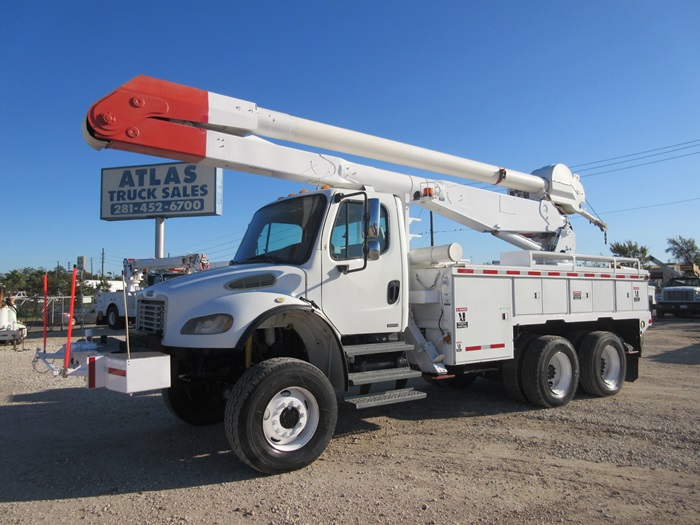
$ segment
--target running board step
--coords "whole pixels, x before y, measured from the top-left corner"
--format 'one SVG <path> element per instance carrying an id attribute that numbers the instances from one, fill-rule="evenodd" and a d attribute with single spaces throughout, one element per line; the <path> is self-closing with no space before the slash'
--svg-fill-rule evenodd
<path id="1" fill-rule="evenodd" d="M 377 383 L 387 381 L 395 381 L 420 377 L 422 376 L 422 372 L 418 370 L 414 370 L 408 367 L 401 368 L 395 368 L 353 373 L 347 374 L 351 385 L 360 385 Z"/>
<path id="2" fill-rule="evenodd" d="M 404 402 L 412 401 L 426 398 L 427 394 L 421 391 L 417 391 L 411 388 L 396 390 L 371 394 L 360 395 L 356 396 L 346 397 L 345 401 L 349 403 L 354 404 L 357 409 L 361 409 Z"/>
<path id="3" fill-rule="evenodd" d="M 393 341 L 393 342 L 351 345 L 344 345 L 345 354 L 349 357 L 395 352 L 402 352 L 414 350 L 414 346 L 402 341 Z"/>

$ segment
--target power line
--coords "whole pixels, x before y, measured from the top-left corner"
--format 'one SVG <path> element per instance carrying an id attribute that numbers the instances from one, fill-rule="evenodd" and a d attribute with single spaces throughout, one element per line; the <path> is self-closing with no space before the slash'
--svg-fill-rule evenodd
<path id="1" fill-rule="evenodd" d="M 579 164 L 570 166 L 572 168 L 578 168 L 583 166 L 587 166 L 593 164 L 597 164 L 625 158 L 633 157 L 662 150 L 673 148 L 680 146 L 685 146 L 689 144 L 694 144 L 694 146 L 687 146 L 690 147 L 694 147 L 700 145 L 700 139 L 696 139 L 694 140 L 663 147 L 646 150 L 641 152 L 624 155 L 601 160 L 584 163 Z M 589 169 L 595 169 L 594 167 Z M 685 148 L 679 148 L 682 149 L 687 149 Z"/>
<path id="2" fill-rule="evenodd" d="M 666 155 L 675 152 L 692 148 L 700 147 L 700 143 L 692 145 L 665 151 L 660 153 L 656 153 L 635 158 L 631 160 L 623 160 L 602 165 L 578 170 L 577 171 L 581 172 L 586 171 L 593 170 L 626 163 L 653 157 L 661 155 Z M 664 160 L 669 160 L 677 157 L 671 157 L 668 159 L 661 159 Z M 697 154 L 696 152 L 691 154 Z"/>
<path id="3" fill-rule="evenodd" d="M 620 171 L 653 164 L 664 162 L 666 161 L 700 154 L 700 152 L 695 152 L 686 154 L 648 162 L 633 165 L 610 170 L 607 170 L 591 174 L 581 175 L 581 178 L 591 177 L 593 176 Z"/>
<path id="4" fill-rule="evenodd" d="M 642 209 L 653 208 L 658 207 L 678 204 L 700 200 L 700 197 L 693 198 L 677 201 L 665 203 L 650 205 L 642 206 L 631 208 L 602 212 L 603 215 L 608 214 L 639 210 Z"/>

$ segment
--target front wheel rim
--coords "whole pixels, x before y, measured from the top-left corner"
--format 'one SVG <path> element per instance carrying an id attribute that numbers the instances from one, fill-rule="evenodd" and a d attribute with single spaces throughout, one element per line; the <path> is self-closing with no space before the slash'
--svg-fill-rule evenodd
<path id="1" fill-rule="evenodd" d="M 601 378 L 607 388 L 612 390 L 618 387 L 620 379 L 621 362 L 620 357 L 615 347 L 610 345 L 606 346 L 601 354 L 600 363 L 600 370 Z"/>
<path id="2" fill-rule="evenodd" d="M 547 377 L 549 388 L 554 396 L 558 398 L 564 398 L 570 390 L 573 379 L 573 368 L 570 359 L 562 352 L 558 352 L 553 355 L 548 364 L 548 377 Z"/>
<path id="3" fill-rule="evenodd" d="M 289 387 L 277 393 L 266 406 L 263 414 L 262 429 L 266 440 L 274 449 L 285 452 L 295 451 L 306 445 L 314 435 L 319 425 L 319 406 L 315 397 L 307 389 L 299 387 Z"/>

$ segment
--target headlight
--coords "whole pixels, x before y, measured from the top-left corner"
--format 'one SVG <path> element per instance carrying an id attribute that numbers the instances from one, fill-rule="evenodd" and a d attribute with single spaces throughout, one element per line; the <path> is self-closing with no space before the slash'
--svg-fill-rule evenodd
<path id="1" fill-rule="evenodd" d="M 227 331 L 232 327 L 233 321 L 233 317 L 227 314 L 214 314 L 206 316 L 190 319 L 182 328 L 180 332 L 182 334 L 199 335 L 209 335 L 223 333 Z"/>

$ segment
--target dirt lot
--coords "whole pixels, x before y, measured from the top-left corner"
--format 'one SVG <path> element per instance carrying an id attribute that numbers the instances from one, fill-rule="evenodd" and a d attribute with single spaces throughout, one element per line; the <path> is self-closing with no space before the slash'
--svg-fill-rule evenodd
<path id="1" fill-rule="evenodd" d="M 548 410 L 536 409 L 509 401 L 500 383 L 482 378 L 464 392 L 440 388 L 418 381 L 414 385 L 428 391 L 428 400 L 358 412 L 341 405 L 337 431 L 322 458 L 304 470 L 277 476 L 262 476 L 241 464 L 230 450 L 221 425 L 195 429 L 176 420 L 166 409 L 160 395 L 127 396 L 107 391 L 85 391 L 80 378 L 60 379 L 32 372 L 31 360 L 40 339 L 28 339 L 25 352 L 0 346 L 0 523 L 199 524 L 356 524 L 377 523 L 400 524 L 537 523 L 700 524 L 700 320 L 670 319 L 656 323 L 648 333 L 638 382 L 626 384 L 619 396 L 603 399 L 578 396 L 566 407 Z M 49 348 L 59 348 L 65 339 L 54 331 Z"/>

